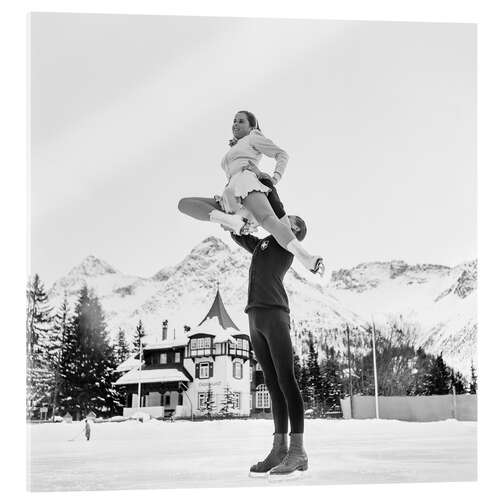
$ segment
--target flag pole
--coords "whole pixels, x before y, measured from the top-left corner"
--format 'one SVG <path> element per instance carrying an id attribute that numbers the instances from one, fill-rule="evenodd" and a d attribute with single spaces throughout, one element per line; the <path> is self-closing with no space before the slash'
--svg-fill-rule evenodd
<path id="1" fill-rule="evenodd" d="M 375 332 L 375 326 L 374 321 L 372 316 L 372 348 L 373 354 L 374 376 L 375 398 L 375 407 L 376 419 L 379 419 L 379 410 L 378 389 L 377 365 L 376 362 L 376 355 Z"/>
<path id="2" fill-rule="evenodd" d="M 347 330 L 347 345 L 348 367 L 349 389 L 350 410 L 351 412 L 351 419 L 355 418 L 354 417 L 353 410 L 353 393 L 352 386 L 351 365 L 350 342 L 350 331 L 349 326 L 350 325 L 346 324 Z"/>
<path id="3" fill-rule="evenodd" d="M 138 408 L 141 408 L 141 387 L 142 367 L 142 338 L 139 333 L 139 363 L 140 361 L 139 369 L 138 390 Z"/>

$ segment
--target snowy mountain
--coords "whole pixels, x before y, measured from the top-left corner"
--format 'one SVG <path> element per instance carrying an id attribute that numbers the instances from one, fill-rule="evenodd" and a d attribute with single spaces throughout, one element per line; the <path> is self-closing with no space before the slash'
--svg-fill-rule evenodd
<path id="1" fill-rule="evenodd" d="M 435 265 L 409 265 L 401 261 L 363 263 L 351 269 L 341 269 L 335 272 L 321 285 L 291 269 L 284 280 L 289 298 L 293 322 L 297 329 L 310 329 L 322 344 L 341 348 L 346 340 L 338 337 L 335 329 L 346 323 L 364 325 L 374 320 L 378 327 L 395 318 L 413 327 L 417 333 L 417 342 L 430 352 L 439 353 L 442 349 L 445 360 L 468 375 L 471 359 L 475 359 L 476 333 L 476 291 L 477 269 L 476 262 L 469 262 L 453 268 Z M 84 282 L 100 299 L 105 312 L 110 333 L 113 337 L 121 326 L 131 339 L 139 318 L 143 323 L 150 341 L 160 340 L 162 320 L 168 319 L 172 334 L 182 335 L 184 325 L 196 326 L 203 318 L 211 304 L 218 286 L 228 312 L 241 330 L 247 330 L 247 318 L 243 311 L 246 303 L 250 254 L 235 245 L 229 246 L 218 238 L 209 237 L 193 248 L 179 264 L 162 268 L 150 278 L 125 275 L 92 255 L 51 286 L 50 295 L 54 303 L 60 302 L 65 291 L 74 300 Z M 294 340 L 299 344 L 301 335 L 294 332 Z"/>

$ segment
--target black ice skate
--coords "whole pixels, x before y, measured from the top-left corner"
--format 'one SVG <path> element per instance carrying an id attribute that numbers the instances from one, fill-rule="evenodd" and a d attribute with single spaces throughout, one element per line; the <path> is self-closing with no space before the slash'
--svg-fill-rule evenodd
<path id="1" fill-rule="evenodd" d="M 290 434 L 290 448 L 288 452 L 281 463 L 270 470 L 268 476 L 269 481 L 273 482 L 300 478 L 308 468 L 308 458 L 303 446 L 303 434 Z"/>
<path id="2" fill-rule="evenodd" d="M 288 451 L 287 434 L 278 434 L 274 433 L 273 446 L 270 452 L 264 460 L 254 465 L 250 468 L 249 477 L 267 477 L 267 473 L 274 467 L 281 463 Z"/>

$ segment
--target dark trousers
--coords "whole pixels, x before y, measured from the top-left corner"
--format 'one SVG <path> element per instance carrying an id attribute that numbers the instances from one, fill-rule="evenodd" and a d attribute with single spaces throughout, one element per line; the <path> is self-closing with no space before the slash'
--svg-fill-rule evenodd
<path id="1" fill-rule="evenodd" d="M 257 359 L 263 370 L 266 385 L 270 394 L 272 405 L 275 433 L 288 433 L 288 419 L 292 433 L 304 433 L 304 410 L 302 397 L 294 374 L 293 351 L 290 335 L 290 325 L 289 314 L 281 309 L 252 308 L 248 310 L 251 342 Z"/>

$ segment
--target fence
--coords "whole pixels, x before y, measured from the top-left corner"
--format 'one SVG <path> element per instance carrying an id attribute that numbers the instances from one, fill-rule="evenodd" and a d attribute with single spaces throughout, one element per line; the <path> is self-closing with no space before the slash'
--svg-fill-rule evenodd
<path id="1" fill-rule="evenodd" d="M 394 419 L 423 422 L 430 421 L 450 419 L 477 421 L 477 395 L 465 394 L 453 396 L 449 395 L 415 396 L 379 396 L 379 417 L 383 419 Z M 353 415 L 351 416 L 350 397 L 341 400 L 342 411 L 345 418 L 367 419 L 376 417 L 375 402 L 375 396 L 353 396 Z"/>

